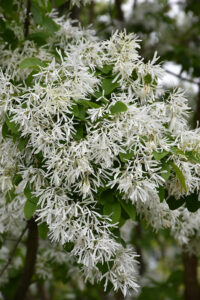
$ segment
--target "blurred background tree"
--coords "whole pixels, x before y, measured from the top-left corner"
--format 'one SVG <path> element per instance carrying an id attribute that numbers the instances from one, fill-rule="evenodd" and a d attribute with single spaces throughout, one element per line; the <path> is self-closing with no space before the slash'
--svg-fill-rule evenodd
<path id="1" fill-rule="evenodd" d="M 60 16 L 64 15 L 81 22 L 82 26 L 88 26 L 92 23 L 100 39 L 108 38 L 115 29 L 125 29 L 129 32 L 134 32 L 142 39 L 142 54 L 148 62 L 156 50 L 166 71 L 166 75 L 162 82 L 167 89 L 172 89 L 178 84 L 186 89 L 192 110 L 191 126 L 195 127 L 200 120 L 200 0 L 153 0 L 149 1 L 135 0 L 115 0 L 111 1 L 105 0 L 94 0 L 88 5 L 72 6 L 70 0 L 32 0 L 24 1 L 0 0 L 0 38 L 2 42 L 7 42 L 14 50 L 18 42 L 17 33 L 12 31 L 12 22 L 18 23 L 23 22 L 15 6 L 20 6 L 22 10 L 26 9 L 26 18 L 24 22 L 24 34 L 27 39 L 33 40 L 41 46 L 45 44 L 46 38 L 53 34 L 56 29 L 54 23 L 44 16 L 54 8 L 58 11 Z M 140 270 L 142 290 L 138 297 L 129 295 L 126 299 L 151 300 L 176 300 L 180 299 L 193 300 L 200 300 L 198 279 L 199 275 L 198 257 L 184 252 L 177 246 L 176 242 L 169 234 L 168 230 L 156 233 L 146 226 L 143 221 L 136 219 L 134 223 L 128 223 L 122 229 L 125 238 L 134 241 L 141 265 Z M 103 286 L 84 284 L 81 278 L 74 278 L 70 274 L 66 280 L 66 270 L 59 265 L 55 266 L 53 280 L 41 280 L 32 284 L 26 299 L 57 300 L 73 299 L 82 300 L 105 300 L 110 299 L 117 300 L 124 299 L 120 293 L 103 293 Z M 20 275 L 11 272 L 11 281 L 3 287 L 1 299 L 12 299 L 12 291 L 15 287 L 15 279 Z M 18 257 L 23 256 L 24 246 L 23 239 L 14 256 Z M 35 23 L 38 27 L 38 33 L 31 33 L 30 22 Z M 50 260 L 49 264 L 55 263 Z"/>

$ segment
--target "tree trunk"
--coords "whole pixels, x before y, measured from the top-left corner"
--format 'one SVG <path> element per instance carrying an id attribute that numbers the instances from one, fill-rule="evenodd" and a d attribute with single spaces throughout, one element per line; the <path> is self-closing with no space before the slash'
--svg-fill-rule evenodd
<path id="1" fill-rule="evenodd" d="M 121 5 L 122 5 L 122 0 L 115 0 L 116 14 L 117 19 L 120 21 L 124 21 L 124 17 L 123 12 Z"/>
<path id="2" fill-rule="evenodd" d="M 28 235 L 26 251 L 25 263 L 21 278 L 15 295 L 14 300 L 25 300 L 26 294 L 31 283 L 31 280 L 34 273 L 34 270 L 36 259 L 38 247 L 38 230 L 37 225 L 34 219 L 33 218 L 28 221 Z"/>
<path id="3" fill-rule="evenodd" d="M 198 121 L 200 126 L 200 84 L 199 82 L 198 91 L 197 100 L 197 104 L 195 116 L 195 128 Z"/>
<path id="4" fill-rule="evenodd" d="M 185 285 L 184 298 L 186 300 L 199 300 L 200 298 L 199 288 L 198 283 L 197 271 L 198 263 L 198 259 L 196 255 L 191 255 L 188 253 L 183 251 L 183 255 L 184 275 L 184 281 Z"/>

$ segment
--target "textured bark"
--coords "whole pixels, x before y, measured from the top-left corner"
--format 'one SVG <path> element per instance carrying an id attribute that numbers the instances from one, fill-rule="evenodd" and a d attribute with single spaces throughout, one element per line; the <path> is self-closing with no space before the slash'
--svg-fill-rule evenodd
<path id="1" fill-rule="evenodd" d="M 199 290 L 197 273 L 198 263 L 198 259 L 196 255 L 189 255 L 187 252 L 183 252 L 183 256 L 184 274 L 184 281 L 185 285 L 184 298 L 186 300 L 198 300 L 200 299 L 200 295 Z"/>
<path id="2" fill-rule="evenodd" d="M 38 247 L 38 230 L 37 225 L 34 219 L 33 218 L 28 221 L 28 235 L 26 251 L 25 263 L 21 278 L 15 295 L 14 300 L 25 300 L 26 296 L 26 294 L 31 283 L 31 280 L 34 273 L 34 270 L 36 259 Z"/>

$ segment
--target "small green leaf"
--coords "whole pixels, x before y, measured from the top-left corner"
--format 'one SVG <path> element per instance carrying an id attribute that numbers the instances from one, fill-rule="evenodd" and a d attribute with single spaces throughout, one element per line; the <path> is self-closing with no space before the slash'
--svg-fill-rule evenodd
<path id="1" fill-rule="evenodd" d="M 81 105 L 82 105 L 88 108 L 98 108 L 101 106 L 99 105 L 98 104 L 91 101 L 85 100 L 78 100 L 77 102 Z"/>
<path id="2" fill-rule="evenodd" d="M 133 80 L 137 80 L 138 79 L 138 75 L 136 70 L 135 68 L 132 72 L 131 76 Z"/>
<path id="3" fill-rule="evenodd" d="M 43 13 L 41 9 L 36 3 L 32 1 L 31 6 L 31 10 L 33 17 L 34 22 L 37 24 L 42 24 L 43 20 Z"/>
<path id="4" fill-rule="evenodd" d="M 185 196 L 186 206 L 188 210 L 188 211 L 192 212 L 196 212 L 200 207 L 200 201 L 198 199 L 198 194 L 196 193 L 194 193 L 190 195 L 186 197 Z"/>
<path id="5" fill-rule="evenodd" d="M 164 198 L 165 200 L 166 195 L 166 191 L 164 187 L 162 186 L 161 185 L 158 189 L 158 193 L 160 200 L 160 202 L 163 202 Z"/>
<path id="6" fill-rule="evenodd" d="M 129 151 L 125 153 L 121 152 L 119 154 L 120 160 L 123 162 L 125 162 L 133 157 L 134 153 L 134 151 Z"/>
<path id="7" fill-rule="evenodd" d="M 144 78 L 144 80 L 146 84 L 150 84 L 152 81 L 152 76 L 149 74 L 147 74 Z"/>
<path id="8" fill-rule="evenodd" d="M 10 136 L 11 134 L 11 133 L 6 123 L 5 121 L 2 127 L 2 136 L 5 140 L 5 138 Z"/>
<path id="9" fill-rule="evenodd" d="M 86 125 L 82 124 L 77 124 L 74 126 L 76 130 L 76 132 L 73 136 L 73 137 L 76 141 L 80 141 L 84 136 L 84 126 Z"/>
<path id="10" fill-rule="evenodd" d="M 15 123 L 16 122 L 11 121 L 10 117 L 7 115 L 6 118 L 6 123 L 10 131 L 15 135 L 20 135 L 19 129 L 20 127 L 20 125 Z"/>
<path id="11" fill-rule="evenodd" d="M 162 163 L 161 172 L 161 177 L 166 181 L 169 179 L 171 172 L 169 164 L 165 162 Z"/>
<path id="12" fill-rule="evenodd" d="M 170 210 L 174 210 L 182 206 L 185 202 L 185 198 L 181 198 L 177 200 L 175 197 L 172 196 L 168 198 L 167 201 L 166 201 L 170 209 Z"/>
<path id="13" fill-rule="evenodd" d="M 24 206 L 24 214 L 26 218 L 26 219 L 30 219 L 34 214 L 37 208 L 37 202 L 35 197 L 35 202 L 31 200 L 27 200 Z"/>
<path id="14" fill-rule="evenodd" d="M 121 212 L 121 207 L 119 203 L 105 203 L 103 211 L 104 215 L 108 215 L 110 219 L 111 219 L 113 224 L 118 222 L 120 220 Z"/>
<path id="15" fill-rule="evenodd" d="M 74 106 L 73 104 L 72 111 L 73 115 L 77 118 L 81 120 L 85 120 L 86 110 L 86 109 L 83 105 L 75 104 Z"/>
<path id="16" fill-rule="evenodd" d="M 114 191 L 112 189 L 108 189 L 104 191 L 100 194 L 100 203 L 103 204 L 107 203 L 111 203 L 115 202 L 116 198 L 115 197 Z"/>
<path id="17" fill-rule="evenodd" d="M 17 195 L 14 193 L 15 191 L 14 187 L 13 189 L 9 190 L 6 194 L 6 204 L 11 203 Z"/>
<path id="18" fill-rule="evenodd" d="M 123 102 L 119 101 L 117 101 L 114 105 L 110 106 L 110 108 L 111 114 L 115 114 L 127 111 L 128 108 L 127 107 Z"/>
<path id="19" fill-rule="evenodd" d="M 72 251 L 74 247 L 74 243 L 72 242 L 68 242 L 66 243 L 65 243 L 63 247 L 66 252 L 71 252 Z"/>
<path id="20" fill-rule="evenodd" d="M 180 149 L 174 146 L 173 145 L 170 149 L 173 154 L 178 155 L 186 156 L 184 152 L 185 151 L 183 151 Z"/>
<path id="21" fill-rule="evenodd" d="M 54 0 L 55 5 L 59 7 L 60 6 L 66 2 L 66 0 Z"/>
<path id="22" fill-rule="evenodd" d="M 103 68 L 98 67 L 98 68 L 102 73 L 106 74 L 110 73 L 113 69 L 113 65 L 104 65 Z"/>
<path id="23" fill-rule="evenodd" d="M 169 152 L 164 150 L 162 152 L 158 152 L 153 150 L 152 153 L 155 160 L 160 160 L 169 154 Z"/>
<path id="24" fill-rule="evenodd" d="M 170 161 L 169 163 L 172 167 L 176 174 L 181 184 L 185 191 L 186 193 L 187 191 L 187 189 L 185 179 L 182 172 L 177 165 L 176 165 L 172 162 Z"/>
<path id="25" fill-rule="evenodd" d="M 38 225 L 38 231 L 40 238 L 42 238 L 44 241 L 47 237 L 47 236 L 49 229 L 47 224 L 45 223 L 41 223 L 43 224 Z"/>
<path id="26" fill-rule="evenodd" d="M 102 82 L 102 89 L 104 90 L 104 94 L 105 96 L 108 95 L 119 86 L 119 83 L 117 81 L 113 82 L 114 79 L 112 78 L 104 78 Z"/>
<path id="27" fill-rule="evenodd" d="M 47 65 L 39 59 L 34 57 L 30 57 L 32 58 L 25 58 L 19 65 L 19 66 L 21 69 L 28 68 L 33 68 L 44 67 Z"/>
<path id="28" fill-rule="evenodd" d="M 59 30 L 60 26 L 59 25 L 55 23 L 53 19 L 47 16 L 46 16 L 44 17 L 43 18 L 42 24 L 50 33 L 54 33 Z"/>
<path id="29" fill-rule="evenodd" d="M 126 202 L 123 200 L 121 200 L 119 201 L 121 205 L 124 210 L 128 215 L 132 221 L 135 221 L 136 215 L 135 209 L 132 203 L 130 202 Z"/>
<path id="30" fill-rule="evenodd" d="M 39 46 L 43 45 L 47 43 L 47 39 L 49 38 L 51 34 L 49 32 L 43 31 L 37 31 L 39 32 L 35 32 L 29 35 L 28 38 L 30 40 L 32 40 Z"/>
<path id="31" fill-rule="evenodd" d="M 32 192 L 28 184 L 27 184 L 24 190 L 24 195 L 26 196 L 27 200 L 24 206 L 24 214 L 26 218 L 26 219 L 30 219 L 34 214 L 37 208 L 37 205 L 38 199 L 32 195 Z"/>
<path id="32" fill-rule="evenodd" d="M 26 146 L 28 142 L 29 138 L 25 137 L 27 138 L 20 138 L 18 143 L 18 147 L 20 151 L 24 151 L 23 150 Z"/>
<path id="33" fill-rule="evenodd" d="M 191 163 L 196 163 L 200 164 L 200 154 L 192 151 L 187 151 L 186 150 L 185 155 L 189 161 L 193 162 Z"/>
<path id="34" fill-rule="evenodd" d="M 15 174 L 12 180 L 13 185 L 17 185 L 16 186 L 22 181 L 22 176 L 19 174 Z"/>

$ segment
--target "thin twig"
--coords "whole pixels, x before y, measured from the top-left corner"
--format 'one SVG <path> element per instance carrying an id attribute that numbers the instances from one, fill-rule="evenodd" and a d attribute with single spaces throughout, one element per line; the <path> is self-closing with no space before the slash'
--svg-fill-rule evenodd
<path id="1" fill-rule="evenodd" d="M 28 227 L 28 223 L 27 226 L 26 226 L 17 240 L 15 245 L 9 257 L 7 262 L 0 273 L 0 277 L 1 277 L 8 267 L 12 261 L 13 257 L 18 246 Z"/>
<path id="2" fill-rule="evenodd" d="M 198 82 L 194 80 L 184 77 L 182 77 L 182 76 L 171 71 L 167 69 L 165 69 L 166 72 L 174 76 L 179 78 L 180 80 L 187 81 L 194 84 L 200 85 L 200 82 Z"/>

